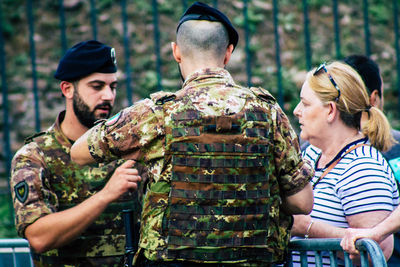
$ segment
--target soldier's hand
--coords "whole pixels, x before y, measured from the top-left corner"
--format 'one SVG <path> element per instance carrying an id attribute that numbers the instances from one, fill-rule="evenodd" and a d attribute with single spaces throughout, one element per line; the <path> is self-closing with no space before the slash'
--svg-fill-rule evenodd
<path id="1" fill-rule="evenodd" d="M 119 198 L 123 194 L 129 190 L 136 190 L 138 185 L 137 184 L 141 179 L 137 169 L 133 168 L 135 161 L 131 160 L 127 160 L 127 161 L 117 168 L 115 170 L 112 176 L 105 186 L 102 191 L 107 199 L 113 201 Z"/>

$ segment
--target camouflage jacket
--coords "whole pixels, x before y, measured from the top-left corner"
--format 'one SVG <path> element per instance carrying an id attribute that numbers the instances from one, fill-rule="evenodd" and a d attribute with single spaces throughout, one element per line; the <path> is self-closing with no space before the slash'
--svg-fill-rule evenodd
<path id="1" fill-rule="evenodd" d="M 186 96 L 190 96 L 190 100 L 197 110 L 205 114 L 216 116 L 239 113 L 243 108 L 248 98 L 253 98 L 253 107 L 259 107 L 266 111 L 265 118 L 269 123 L 270 149 L 269 166 L 271 166 L 270 179 L 277 181 L 277 185 L 272 191 L 278 201 L 274 204 L 268 212 L 275 217 L 279 217 L 279 224 L 273 226 L 270 235 L 283 235 L 275 239 L 281 241 L 274 244 L 268 244 L 268 238 L 262 247 L 268 247 L 273 256 L 272 261 L 280 261 L 287 245 L 291 223 L 291 217 L 281 213 L 279 205 L 280 199 L 298 192 L 307 184 L 312 177 L 312 168 L 302 160 L 299 150 L 298 140 L 285 115 L 275 101 L 266 101 L 261 98 L 274 99 L 260 88 L 259 93 L 255 93 L 251 90 L 236 85 L 227 71 L 218 69 L 205 69 L 197 72 L 188 77 L 184 84 L 183 89 L 173 94 L 161 92 L 130 107 L 123 110 L 114 118 L 91 129 L 88 138 L 89 150 L 94 158 L 99 162 L 114 160 L 121 157 L 134 159 L 142 162 L 148 166 L 150 176 L 144 199 L 142 216 L 140 248 L 144 251 L 144 255 L 151 260 L 174 260 L 169 257 L 167 252 L 170 248 L 164 223 L 169 210 L 171 186 L 172 166 L 170 159 L 165 156 L 169 149 L 166 145 L 166 129 L 165 124 L 169 122 L 171 116 L 165 116 L 164 106 L 167 102 L 170 110 L 184 106 L 180 101 Z M 224 260 L 224 262 L 239 262 L 235 261 Z"/>
<path id="2" fill-rule="evenodd" d="M 16 227 L 19 235 L 24 237 L 25 228 L 43 216 L 69 208 L 78 204 L 99 191 L 111 176 L 115 168 L 120 165 L 122 161 L 114 161 L 107 164 L 84 166 L 80 166 L 72 162 L 69 155 L 72 144 L 62 132 L 59 123 L 64 119 L 64 112 L 59 115 L 56 122 L 45 132 L 38 134 L 27 140 L 26 144 L 15 154 L 12 163 L 11 189 L 15 214 Z M 43 265 L 66 266 L 99 266 L 103 265 L 102 259 L 106 259 L 105 265 L 110 266 L 109 262 L 120 262 L 124 253 L 125 238 L 122 219 L 120 212 L 124 207 L 132 205 L 133 196 L 126 194 L 116 202 L 110 204 L 99 218 L 77 239 L 69 244 L 58 249 L 54 249 L 41 254 L 35 254 L 34 259 L 41 261 Z"/>

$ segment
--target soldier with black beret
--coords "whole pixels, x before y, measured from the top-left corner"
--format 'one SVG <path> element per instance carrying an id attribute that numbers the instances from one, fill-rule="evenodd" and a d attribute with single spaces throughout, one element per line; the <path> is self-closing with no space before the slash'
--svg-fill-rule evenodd
<path id="1" fill-rule="evenodd" d="M 117 70 L 115 49 L 95 40 L 89 40 L 77 44 L 68 50 L 60 61 L 54 77 L 60 81 L 60 87 L 66 102 L 66 109 L 59 114 L 55 122 L 50 128 L 27 139 L 25 145 L 15 154 L 12 163 L 11 189 L 15 211 L 15 221 L 18 234 L 29 241 L 35 266 L 122 266 L 124 261 L 125 239 L 120 211 L 126 207 L 137 205 L 137 196 L 131 192 L 137 188 L 137 182 L 141 179 L 136 169 L 132 168 L 134 161 L 130 160 L 126 161 L 118 160 L 105 164 L 82 167 L 71 161 L 69 152 L 74 141 L 95 124 L 96 120 L 108 118 L 112 111 L 117 89 Z"/>
<path id="2" fill-rule="evenodd" d="M 182 88 L 175 93 L 159 92 L 121 111 L 118 119 L 96 125 L 76 141 L 71 150 L 72 159 L 81 164 L 97 162 L 107 162 L 120 158 L 134 159 L 149 167 L 149 177 L 143 202 L 139 248 L 136 263 L 140 266 L 268 266 L 283 261 L 289 240 L 292 220 L 291 214 L 309 214 L 313 204 L 312 189 L 309 182 L 313 175 L 312 167 L 302 160 L 297 137 L 286 116 L 269 92 L 261 88 L 246 88 L 237 84 L 225 68 L 238 41 L 238 34 L 229 19 L 220 11 L 197 1 L 183 15 L 178 24 L 176 42 L 171 43 L 173 55 L 179 66 L 184 83 Z"/>

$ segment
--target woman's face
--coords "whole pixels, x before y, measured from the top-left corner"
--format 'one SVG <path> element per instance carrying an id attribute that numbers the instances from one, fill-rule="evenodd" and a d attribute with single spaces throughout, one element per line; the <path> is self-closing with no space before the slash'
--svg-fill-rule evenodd
<path id="1" fill-rule="evenodd" d="M 316 94 L 310 87 L 307 81 L 303 84 L 300 95 L 301 100 L 292 113 L 298 118 L 301 130 L 300 134 L 300 138 L 308 141 L 312 144 L 316 144 L 312 140 L 323 137 L 321 135 L 322 130 L 327 127 L 326 122 L 325 114 L 327 114 L 327 106 L 323 104 Z"/>

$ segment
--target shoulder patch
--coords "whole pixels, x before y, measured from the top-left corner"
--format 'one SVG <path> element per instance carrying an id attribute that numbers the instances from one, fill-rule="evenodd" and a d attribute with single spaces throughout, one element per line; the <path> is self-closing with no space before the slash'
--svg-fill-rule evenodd
<path id="1" fill-rule="evenodd" d="M 26 182 L 27 181 L 22 181 L 15 185 L 14 187 L 15 195 L 18 200 L 22 203 L 24 203 L 27 199 L 29 191 L 29 188 Z"/>
<path id="2" fill-rule="evenodd" d="M 121 112 L 120 112 L 116 114 L 107 120 L 105 124 L 107 126 L 111 126 L 115 124 L 119 119 L 121 116 Z"/>
<path id="3" fill-rule="evenodd" d="M 25 137 L 24 144 L 27 144 L 33 141 L 35 138 L 45 134 L 46 132 L 44 131 L 42 132 L 36 133 L 26 138 Z"/>
<path id="4" fill-rule="evenodd" d="M 260 87 L 251 87 L 250 90 L 259 98 L 264 101 L 269 102 L 276 102 L 276 99 L 266 90 Z"/>
<path id="5" fill-rule="evenodd" d="M 174 93 L 170 92 L 159 91 L 161 92 L 154 93 L 150 95 L 151 98 L 156 105 L 162 105 L 166 102 L 174 100 L 176 97 L 176 96 Z"/>

